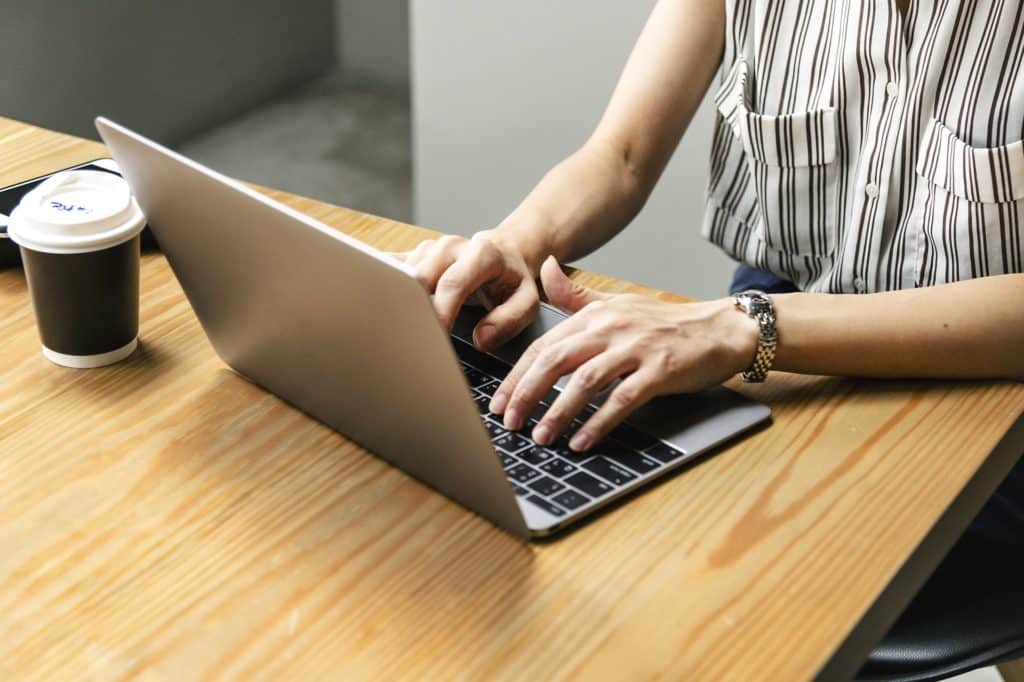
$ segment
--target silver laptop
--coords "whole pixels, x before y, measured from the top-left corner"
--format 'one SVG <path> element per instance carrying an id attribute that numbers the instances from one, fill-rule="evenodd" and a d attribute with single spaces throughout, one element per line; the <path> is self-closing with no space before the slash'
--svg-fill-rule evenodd
<path id="1" fill-rule="evenodd" d="M 450 336 L 439 323 L 429 296 L 407 265 L 102 117 L 96 127 L 134 191 L 154 233 L 215 351 L 231 368 L 457 502 L 521 538 L 545 536 L 566 527 L 770 417 L 770 409 L 720 387 L 693 394 L 655 399 L 584 456 L 569 451 L 564 438 L 551 447 L 539 447 L 529 437 L 529 429 L 509 433 L 486 408 L 495 387 L 527 344 L 565 319 L 557 309 L 544 306 L 536 322 L 520 337 L 492 355 L 478 352 L 469 341 L 478 311 L 466 306 Z"/>

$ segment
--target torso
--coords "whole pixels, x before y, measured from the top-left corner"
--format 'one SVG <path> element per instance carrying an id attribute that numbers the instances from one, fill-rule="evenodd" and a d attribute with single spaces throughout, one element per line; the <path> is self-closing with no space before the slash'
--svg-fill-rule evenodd
<path id="1" fill-rule="evenodd" d="M 710 192 L 704 235 L 740 261 L 774 273 L 807 291 L 864 292 L 920 286 L 1024 270 L 1024 30 L 1020 4 L 976 0 L 944 5 L 887 0 L 805 3 L 794 0 L 727 0 L 728 30 L 712 155 Z"/>

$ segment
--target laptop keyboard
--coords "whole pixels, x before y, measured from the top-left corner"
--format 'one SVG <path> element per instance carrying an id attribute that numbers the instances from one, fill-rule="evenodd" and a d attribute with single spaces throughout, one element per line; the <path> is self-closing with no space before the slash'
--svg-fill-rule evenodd
<path id="1" fill-rule="evenodd" d="M 552 389 L 521 431 L 510 431 L 504 428 L 501 417 L 488 411 L 491 397 L 509 370 L 508 366 L 453 335 L 452 341 L 479 412 L 515 494 L 556 517 L 564 516 L 592 502 L 606 497 L 684 456 L 683 452 L 626 424 L 619 426 L 607 437 L 586 453 L 575 453 L 568 448 L 568 434 L 546 447 L 538 445 L 528 435 L 542 414 L 558 395 L 558 390 Z M 583 424 L 576 418 L 570 428 L 570 433 Z M 583 412 L 588 416 L 597 408 L 590 406 Z"/>

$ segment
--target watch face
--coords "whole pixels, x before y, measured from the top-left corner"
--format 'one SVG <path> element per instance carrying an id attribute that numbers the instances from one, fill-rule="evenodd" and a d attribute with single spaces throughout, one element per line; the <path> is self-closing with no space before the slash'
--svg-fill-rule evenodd
<path id="1" fill-rule="evenodd" d="M 748 292 L 744 292 L 736 296 L 737 301 L 749 314 L 753 314 L 756 311 L 757 299 L 749 294 Z"/>
<path id="2" fill-rule="evenodd" d="M 738 297 L 742 302 L 749 314 L 754 315 L 766 312 L 771 312 L 772 308 L 770 300 L 765 293 L 757 290 L 748 290 L 741 293 Z"/>

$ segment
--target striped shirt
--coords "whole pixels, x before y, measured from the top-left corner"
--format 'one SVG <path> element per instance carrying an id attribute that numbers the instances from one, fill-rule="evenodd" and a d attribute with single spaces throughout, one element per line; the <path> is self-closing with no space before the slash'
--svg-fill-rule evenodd
<path id="1" fill-rule="evenodd" d="M 915 287 L 1021 271 L 1024 258 L 1024 1 L 913 1 L 904 15 L 892 0 L 728 0 L 724 60 L 715 101 L 717 108 L 704 236 L 737 260 L 775 274 L 808 291 L 861 293 Z"/>

